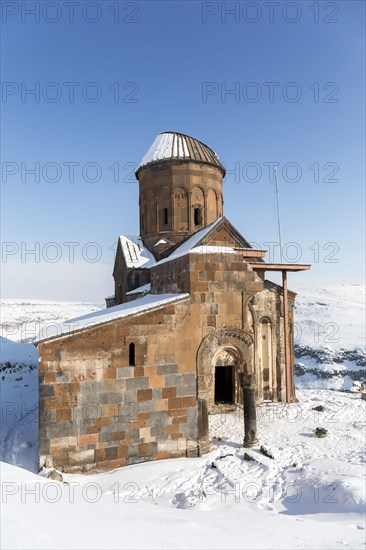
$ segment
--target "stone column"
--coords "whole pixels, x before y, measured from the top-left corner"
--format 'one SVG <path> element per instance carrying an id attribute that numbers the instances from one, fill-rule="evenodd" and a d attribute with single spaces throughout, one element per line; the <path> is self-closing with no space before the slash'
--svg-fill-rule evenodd
<path id="1" fill-rule="evenodd" d="M 244 439 L 243 443 L 244 447 L 253 447 L 258 445 L 257 434 L 256 407 L 255 383 L 252 380 L 252 375 L 247 375 L 244 373 L 240 373 L 240 380 L 243 391 L 244 424 Z"/>
<path id="2" fill-rule="evenodd" d="M 208 200 L 208 194 L 205 190 L 203 198 L 204 199 L 204 203 L 202 215 L 202 227 L 208 226 L 207 225 L 207 218 Z"/>
<path id="3" fill-rule="evenodd" d="M 175 192 L 173 191 L 171 195 L 171 212 L 170 219 L 171 217 L 170 224 L 170 232 L 175 234 L 177 231 L 175 215 Z"/>

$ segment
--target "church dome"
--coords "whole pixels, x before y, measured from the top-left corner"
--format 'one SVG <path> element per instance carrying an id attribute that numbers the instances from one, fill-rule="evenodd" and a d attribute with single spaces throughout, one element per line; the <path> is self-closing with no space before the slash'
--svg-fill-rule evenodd
<path id="1" fill-rule="evenodd" d="M 222 171 L 225 176 L 225 169 L 215 152 L 205 144 L 195 138 L 176 132 L 167 131 L 158 134 L 153 143 L 142 159 L 136 171 L 136 176 L 141 168 L 151 164 L 174 160 L 180 161 L 197 162 L 203 163 L 214 166 Z"/>

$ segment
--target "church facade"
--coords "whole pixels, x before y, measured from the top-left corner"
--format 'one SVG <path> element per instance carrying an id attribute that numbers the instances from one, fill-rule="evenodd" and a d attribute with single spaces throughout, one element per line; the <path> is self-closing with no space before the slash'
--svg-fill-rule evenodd
<path id="1" fill-rule="evenodd" d="M 225 169 L 216 154 L 206 145 L 191 137 L 173 132 L 165 132 L 158 135 L 135 173 L 139 182 L 140 236 L 119 236 L 113 273 L 115 284 L 115 293 L 106 299 L 106 309 L 68 321 L 52 334 L 40 334 L 38 339 L 40 408 L 39 429 L 40 465 L 51 465 L 69 472 L 85 472 L 118 467 L 143 461 L 184 456 L 195 457 L 210 451 L 208 415 L 243 406 L 245 418 L 245 446 L 257 444 L 255 429 L 255 405 L 264 401 L 291 401 L 295 400 L 294 379 L 293 310 L 295 295 L 287 289 L 287 272 L 308 269 L 308 265 L 276 264 L 264 262 L 265 251 L 253 248 L 223 214 L 223 194 L 222 185 Z M 267 271 L 281 271 L 284 286 L 277 285 L 264 278 Z"/>

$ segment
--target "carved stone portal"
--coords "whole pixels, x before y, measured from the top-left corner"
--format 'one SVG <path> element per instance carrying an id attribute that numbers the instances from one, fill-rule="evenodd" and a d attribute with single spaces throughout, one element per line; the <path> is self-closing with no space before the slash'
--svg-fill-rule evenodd
<path id="1" fill-rule="evenodd" d="M 214 414 L 225 411 L 235 410 L 238 403 L 242 403 L 244 407 L 245 435 L 245 446 L 253 446 L 257 443 L 256 434 L 256 413 L 254 363 L 254 340 L 251 334 L 242 329 L 234 327 L 226 327 L 215 330 L 203 339 L 199 348 L 197 355 L 198 399 L 206 405 L 208 413 Z M 207 442 L 209 436 L 208 432 L 202 435 Z"/>

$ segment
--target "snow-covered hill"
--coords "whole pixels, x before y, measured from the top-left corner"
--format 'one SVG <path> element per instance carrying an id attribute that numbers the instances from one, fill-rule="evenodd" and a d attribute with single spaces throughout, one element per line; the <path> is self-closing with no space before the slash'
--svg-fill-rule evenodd
<path id="1" fill-rule="evenodd" d="M 97 310 L 105 306 L 86 303 L 72 302 L 56 302 L 41 300 L 9 300 L 1 300 L 0 305 L 1 310 L 0 323 L 1 336 L 15 341 L 30 342 L 34 340 L 41 328 L 54 327 L 60 325 L 67 319 L 77 317 Z"/>
<path id="2" fill-rule="evenodd" d="M 296 343 L 302 346 L 308 346 L 312 348 L 327 348 L 335 352 L 344 349 L 365 351 L 365 284 L 339 284 L 337 285 L 295 287 L 294 289 L 297 294 L 296 300 L 295 319 L 296 324 L 295 335 Z"/>
<path id="3" fill-rule="evenodd" d="M 365 318 L 365 284 L 341 284 L 335 285 L 304 287 L 293 288 L 297 293 L 295 316 L 295 347 L 296 363 L 295 370 L 297 387 L 310 388 L 350 389 L 355 380 L 366 380 Z"/>

